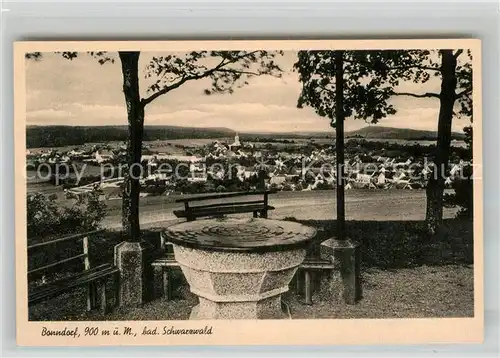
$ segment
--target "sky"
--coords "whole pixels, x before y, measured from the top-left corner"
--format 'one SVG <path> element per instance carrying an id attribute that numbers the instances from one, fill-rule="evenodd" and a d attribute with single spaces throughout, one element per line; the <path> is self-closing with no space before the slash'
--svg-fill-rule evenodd
<path id="1" fill-rule="evenodd" d="M 192 81 L 158 98 L 146 107 L 145 125 L 171 125 L 197 127 L 225 127 L 241 132 L 255 132 L 332 131 L 328 119 L 319 116 L 310 108 L 297 109 L 297 101 L 301 88 L 297 73 L 292 70 L 297 57 L 297 52 L 286 52 L 276 60 L 284 71 L 282 78 L 263 76 L 250 78 L 248 85 L 230 94 L 205 95 L 203 91 L 210 82 L 206 80 Z M 127 116 L 122 87 L 121 67 L 118 59 L 114 64 L 99 65 L 90 55 L 82 54 L 71 62 L 56 54 L 45 53 L 40 61 L 26 60 L 26 120 L 28 125 L 125 125 Z M 392 100 L 398 114 L 383 119 L 377 126 L 433 130 L 437 130 L 437 118 L 439 107 L 439 100 L 435 98 L 417 98 L 398 96 Z M 435 78 L 424 85 L 405 82 L 399 90 L 403 92 L 423 93 L 431 91 L 439 93 L 439 78 Z M 144 69 L 152 56 L 165 54 L 141 53 L 139 66 L 141 94 L 146 97 L 147 82 L 144 78 Z M 347 119 L 345 123 L 346 131 L 355 130 L 369 125 L 362 120 Z M 460 132 L 467 123 L 468 119 L 454 119 L 453 130 Z"/>

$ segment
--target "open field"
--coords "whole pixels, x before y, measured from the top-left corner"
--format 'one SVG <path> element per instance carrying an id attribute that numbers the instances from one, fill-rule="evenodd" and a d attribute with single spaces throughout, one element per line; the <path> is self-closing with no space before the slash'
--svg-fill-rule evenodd
<path id="1" fill-rule="evenodd" d="M 425 220 L 425 190 L 382 190 L 354 189 L 346 192 L 346 220 L 373 220 L 377 221 L 388 220 Z M 269 218 L 280 219 L 287 217 L 294 217 L 300 220 L 325 220 L 334 219 L 336 214 L 336 197 L 334 189 L 323 191 L 285 192 L 279 192 L 270 196 L 270 204 L 277 209 L 269 213 Z M 142 225 L 148 225 L 156 222 L 174 220 L 173 210 L 179 209 L 183 205 L 175 203 L 175 197 L 142 197 L 140 203 L 140 217 Z M 120 226 L 121 200 L 108 201 L 108 214 L 103 223 L 106 227 L 112 228 Z M 445 218 L 454 217 L 455 209 L 445 209 Z"/>
<path id="2" fill-rule="evenodd" d="M 210 144 L 217 140 L 224 143 L 233 143 L 234 137 L 221 137 L 219 138 L 209 138 L 175 139 L 166 140 L 144 141 L 144 144 L 149 146 L 151 150 L 161 153 L 178 154 L 184 153 L 184 150 L 179 147 L 194 148 Z M 315 137 L 311 138 L 307 137 L 280 137 L 278 142 L 271 142 L 262 137 L 258 142 L 245 140 L 245 135 L 242 135 L 241 141 L 246 144 L 252 143 L 257 147 L 262 147 L 269 143 L 279 149 L 290 147 L 302 146 L 312 142 L 318 144 L 334 144 L 335 139 L 330 137 Z M 31 153 L 35 154 L 52 150 L 56 150 L 60 152 L 64 152 L 83 147 L 90 148 L 95 145 L 99 146 L 103 145 L 112 148 L 118 148 L 124 143 L 119 141 L 102 142 L 88 143 L 81 146 L 76 145 L 48 147 L 30 148 Z M 428 146 L 437 144 L 435 140 L 415 140 L 384 138 L 346 138 L 345 141 L 356 140 L 363 140 L 377 142 L 386 142 L 391 144 Z M 466 147 L 464 140 L 452 140 L 451 146 L 456 147 Z M 289 143 L 283 143 L 286 139 Z"/>
<path id="3" fill-rule="evenodd" d="M 263 146 L 269 143 L 277 148 L 281 148 L 293 146 L 302 146 L 312 142 L 318 144 L 334 144 L 336 138 L 325 138 L 317 137 L 312 138 L 306 137 L 301 138 L 293 137 L 288 138 L 282 137 L 279 138 L 279 142 L 270 142 L 263 139 L 257 142 L 253 141 L 246 141 L 244 135 L 241 136 L 241 141 L 245 143 L 250 143 L 258 147 Z M 144 142 L 150 145 L 153 150 L 164 147 L 169 143 L 173 146 L 176 145 L 180 145 L 188 147 L 194 147 L 201 146 L 213 143 L 216 140 L 229 143 L 233 142 L 233 138 L 223 137 L 225 138 L 211 139 L 183 139 L 146 142 Z M 410 145 L 417 145 L 426 146 L 435 145 L 437 141 L 429 140 L 413 140 L 385 138 L 345 138 L 346 143 L 351 140 L 362 140 L 378 142 L 385 142 L 393 144 Z M 466 145 L 464 141 L 460 140 L 452 140 L 452 146 L 461 147 L 465 147 Z M 287 140 L 289 143 L 280 142 Z"/>
<path id="4" fill-rule="evenodd" d="M 170 144 L 173 145 L 178 145 L 190 147 L 194 147 L 201 146 L 213 143 L 214 141 L 218 140 L 222 142 L 229 142 L 233 141 L 233 138 L 227 137 L 222 137 L 217 139 L 209 138 L 205 138 L 183 139 L 161 140 L 153 141 L 147 141 L 143 143 L 150 145 L 152 149 Z"/>
<path id="5" fill-rule="evenodd" d="M 410 190 L 393 189 L 389 190 L 371 189 L 354 189 L 346 191 L 346 220 L 425 220 L 425 205 L 426 201 L 425 190 L 420 189 Z M 335 190 L 316 190 L 295 192 L 283 191 L 270 195 L 270 204 L 276 208 L 268 214 L 270 218 L 282 219 L 286 217 L 292 217 L 302 220 L 327 220 L 335 218 L 336 208 L 336 195 Z M 176 220 L 172 210 L 180 209 L 182 205 L 174 202 L 182 196 L 152 196 L 140 198 L 140 219 L 143 226 L 163 221 Z M 108 228 L 115 228 L 120 225 L 121 205 L 121 199 L 107 201 L 108 213 L 102 224 Z M 29 183 L 27 192 L 41 192 L 47 194 L 57 194 L 62 203 L 65 201 L 62 188 L 54 186 L 48 183 Z M 444 208 L 444 218 L 451 218 L 456 214 L 456 209 Z"/>
<path id="6" fill-rule="evenodd" d="M 425 220 L 425 205 L 426 201 L 425 190 L 420 189 L 410 190 L 400 190 L 396 189 L 386 190 L 362 189 L 347 190 L 345 195 L 346 205 L 346 220 L 353 220 Z M 282 219 L 288 217 L 293 217 L 300 220 L 327 220 L 335 218 L 336 208 L 336 195 L 335 190 L 315 190 L 317 191 L 278 192 L 270 196 L 270 204 L 277 208 L 269 213 L 269 218 Z M 175 220 L 173 210 L 179 209 L 183 206 L 174 201 L 182 196 L 156 196 L 144 197 L 140 199 L 140 219 L 143 226 L 157 222 Z M 120 226 L 121 204 L 121 199 L 107 201 L 107 215 L 103 222 L 104 227 L 115 228 Z M 41 192 L 47 194 L 57 194 L 60 201 L 65 201 L 62 188 L 46 183 L 28 184 L 28 192 Z M 451 218 L 456 214 L 456 209 L 444 208 L 444 218 Z"/>

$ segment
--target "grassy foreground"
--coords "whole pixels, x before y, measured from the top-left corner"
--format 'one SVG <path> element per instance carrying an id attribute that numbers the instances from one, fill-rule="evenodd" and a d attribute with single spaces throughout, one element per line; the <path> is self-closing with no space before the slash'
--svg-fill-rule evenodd
<path id="1" fill-rule="evenodd" d="M 332 295 L 326 289 L 313 294 L 313 305 L 309 306 L 303 303 L 303 297 L 291 291 L 283 297 L 290 306 L 292 318 L 298 319 L 367 318 L 413 318 L 436 317 L 470 317 L 474 316 L 473 273 L 472 266 L 449 265 L 438 267 L 421 266 L 417 268 L 392 271 L 374 269 L 363 272 L 363 289 L 364 297 L 357 305 L 349 305 L 331 300 Z M 177 290 L 177 298 L 170 301 L 158 299 L 145 304 L 142 308 L 126 309 L 119 309 L 104 316 L 97 311 L 86 313 L 83 308 L 85 304 L 83 290 L 62 296 L 34 307 L 30 311 L 30 320 L 187 320 L 191 309 L 197 302 L 196 298 L 184 285 Z"/>
<path id="2" fill-rule="evenodd" d="M 319 276 L 315 280 L 312 306 L 303 305 L 303 297 L 293 290 L 284 296 L 290 307 L 293 318 L 402 318 L 425 317 L 473 317 L 474 298 L 473 285 L 473 233 L 472 222 L 455 219 L 446 220 L 442 231 L 434 237 L 425 236 L 423 221 L 348 221 L 346 227 L 349 237 L 361 243 L 362 261 L 363 299 L 353 307 L 332 300 L 333 295 Z M 178 275 L 174 301 L 156 299 L 137 309 L 119 309 L 103 317 L 98 311 L 85 313 L 84 291 L 75 291 L 32 307 L 29 311 L 30 320 L 172 320 L 187 319 L 191 309 L 197 302 L 196 297 L 191 294 L 182 276 Z M 100 237 L 94 245 L 94 252 L 98 252 L 98 262 L 111 262 L 113 245 L 121 241 L 121 236 L 113 231 Z M 320 242 L 335 233 L 335 221 L 302 221 L 307 224 L 323 228 L 309 254 L 314 255 Z M 148 240 L 155 241 L 155 230 L 144 233 Z M 40 256 L 38 260 L 45 261 Z"/>

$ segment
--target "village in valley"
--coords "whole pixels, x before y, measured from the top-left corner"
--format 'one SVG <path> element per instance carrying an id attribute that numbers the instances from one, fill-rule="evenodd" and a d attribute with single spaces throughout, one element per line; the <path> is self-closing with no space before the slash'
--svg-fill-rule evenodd
<path id="1" fill-rule="evenodd" d="M 193 141 L 190 146 L 156 141 L 144 143 L 142 159 L 143 169 L 141 181 L 141 196 L 176 195 L 256 189 L 259 183 L 259 172 L 263 170 L 266 189 L 277 191 L 302 191 L 334 189 L 336 180 L 336 164 L 334 140 L 317 140 L 313 138 L 301 141 L 290 139 L 253 142 L 244 141 L 236 132 L 234 138 L 216 139 L 207 143 Z M 38 177 L 43 177 L 43 167 L 51 175 L 44 178 L 46 182 L 62 187 L 67 198 L 98 189 L 105 200 L 120 199 L 123 180 L 123 166 L 126 160 L 126 143 L 102 143 L 62 148 L 27 150 L 28 171 L 39 171 Z M 411 142 L 396 146 L 401 150 L 390 152 L 383 148 L 387 143 L 353 138 L 347 145 L 345 168 L 347 179 L 345 189 L 424 189 L 433 164 L 426 154 L 426 147 Z M 450 188 L 455 177 L 469 162 L 460 157 L 460 146 L 449 165 L 449 173 L 445 183 Z M 164 147 L 174 148 L 176 154 L 169 153 Z M 415 151 L 415 146 L 424 150 Z"/>

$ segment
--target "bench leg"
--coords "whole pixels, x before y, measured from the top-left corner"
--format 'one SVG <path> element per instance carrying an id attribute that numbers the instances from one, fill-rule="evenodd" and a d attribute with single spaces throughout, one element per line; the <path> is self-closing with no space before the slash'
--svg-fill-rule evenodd
<path id="1" fill-rule="evenodd" d="M 310 305 L 312 305 L 312 298 L 311 279 L 311 273 L 309 270 L 305 270 L 304 274 L 305 274 L 304 284 L 305 288 L 304 287 L 305 293 L 305 304 Z"/>
<path id="2" fill-rule="evenodd" d="M 165 267 L 164 266 L 162 271 L 163 281 L 163 290 L 164 296 L 166 300 L 171 300 L 172 296 L 171 281 L 169 278 L 169 268 Z"/>
<path id="3" fill-rule="evenodd" d="M 165 295 L 163 281 L 163 267 L 159 266 L 155 266 L 153 267 L 154 283 L 154 297 L 157 298 L 163 297 Z"/>
<path id="4" fill-rule="evenodd" d="M 301 276 L 302 270 L 298 269 L 295 275 L 295 291 L 297 295 L 301 295 L 302 293 L 301 280 Z"/>
<path id="5" fill-rule="evenodd" d="M 86 304 L 86 309 L 87 311 L 91 311 L 92 309 L 92 296 L 91 291 L 92 291 L 91 287 L 91 283 L 90 282 L 87 286 Z"/>
<path id="6" fill-rule="evenodd" d="M 102 315 L 107 313 L 107 305 L 106 286 L 106 281 L 103 281 L 103 282 L 99 284 L 99 288 L 97 289 L 101 292 L 99 292 L 100 300 L 100 307 Z"/>
<path id="7" fill-rule="evenodd" d="M 113 291 L 114 305 L 115 307 L 119 307 L 120 305 L 120 294 L 119 296 L 120 288 L 120 273 L 118 272 L 113 278 Z"/>
<path id="8" fill-rule="evenodd" d="M 97 293 L 96 286 L 94 282 L 90 282 L 87 286 L 87 311 L 90 311 L 96 307 L 97 299 Z"/>

